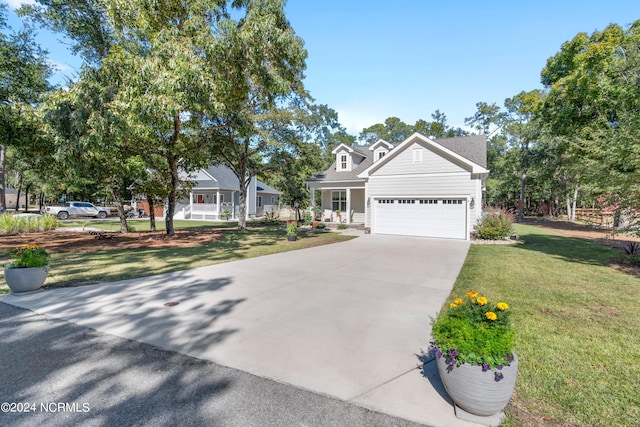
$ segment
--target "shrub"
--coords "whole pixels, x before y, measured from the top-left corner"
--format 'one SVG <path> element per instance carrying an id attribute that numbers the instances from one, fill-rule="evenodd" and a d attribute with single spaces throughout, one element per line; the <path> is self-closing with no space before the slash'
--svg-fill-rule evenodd
<path id="1" fill-rule="evenodd" d="M 313 220 L 311 213 L 307 211 L 304 211 L 302 214 L 302 218 L 304 225 L 311 225 L 311 224 Z"/>
<path id="2" fill-rule="evenodd" d="M 476 234 L 480 239 L 489 240 L 500 240 L 505 238 L 512 233 L 512 229 L 513 215 L 502 209 L 496 209 L 487 211 L 476 227 Z"/>
<path id="3" fill-rule="evenodd" d="M 290 236 L 295 236 L 297 233 L 297 222 L 295 221 L 288 221 L 286 227 L 286 234 Z"/>
<path id="4" fill-rule="evenodd" d="M 42 220 L 42 224 L 45 231 L 48 231 L 53 230 L 57 228 L 59 224 L 58 219 L 56 215 L 46 214 L 45 213 Z"/>
<path id="5" fill-rule="evenodd" d="M 10 213 L 4 213 L 0 215 L 0 234 L 10 235 L 14 234 L 27 233 L 52 230 L 56 228 L 58 224 L 57 216 L 46 214 L 42 217 L 17 216 Z"/>
<path id="6" fill-rule="evenodd" d="M 339 230 L 344 230 L 348 229 L 348 226 L 345 224 L 339 224 L 337 228 Z"/>
<path id="7" fill-rule="evenodd" d="M 324 229 L 326 226 L 327 225 L 321 222 L 317 224 L 315 228 L 318 229 Z"/>
<path id="8" fill-rule="evenodd" d="M 267 223 L 274 223 L 278 222 L 279 216 L 279 212 L 273 210 L 263 211 L 264 218 Z"/>
<path id="9" fill-rule="evenodd" d="M 504 302 L 492 303 L 485 297 L 479 296 L 478 292 L 472 290 L 466 293 L 464 298 L 456 298 L 444 311 L 440 312 L 432 324 L 432 334 L 433 340 L 431 344 L 436 354 L 445 358 L 450 366 L 459 366 L 464 363 L 482 366 L 483 370 L 496 370 L 496 380 L 501 380 L 502 374 L 498 371 L 510 363 L 515 341 L 515 332 L 511 329 L 509 317 L 510 313 L 508 304 Z"/>
<path id="10" fill-rule="evenodd" d="M 18 248 L 12 252 L 13 261 L 7 265 L 7 268 L 18 268 L 41 267 L 45 267 L 48 263 L 49 255 L 46 250 L 42 247 L 33 244 L 31 245 L 26 245 Z"/>

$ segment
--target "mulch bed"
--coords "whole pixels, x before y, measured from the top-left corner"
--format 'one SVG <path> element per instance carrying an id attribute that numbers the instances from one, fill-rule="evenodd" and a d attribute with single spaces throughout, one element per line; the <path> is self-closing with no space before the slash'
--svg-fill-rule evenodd
<path id="1" fill-rule="evenodd" d="M 10 250 L 22 245 L 34 243 L 44 247 L 51 252 L 92 252 L 106 250 L 153 248 L 177 248 L 192 247 L 216 241 L 222 237 L 222 230 L 218 229 L 213 230 L 204 228 L 202 229 L 182 230 L 176 231 L 174 236 L 168 236 L 164 231 L 160 232 L 124 233 L 108 232 L 93 234 L 89 231 L 54 231 L 23 234 L 22 235 L 0 236 L 0 251 Z"/>

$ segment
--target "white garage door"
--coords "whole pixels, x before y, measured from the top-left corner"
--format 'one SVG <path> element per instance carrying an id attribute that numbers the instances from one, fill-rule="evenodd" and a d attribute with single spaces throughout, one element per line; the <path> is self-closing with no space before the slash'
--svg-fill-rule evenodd
<path id="1" fill-rule="evenodd" d="M 429 199 L 425 198 L 413 199 L 387 198 L 389 199 L 374 199 L 374 205 L 373 232 L 377 234 L 390 234 L 461 239 L 467 239 L 467 215 L 466 200 L 460 199 Z"/>

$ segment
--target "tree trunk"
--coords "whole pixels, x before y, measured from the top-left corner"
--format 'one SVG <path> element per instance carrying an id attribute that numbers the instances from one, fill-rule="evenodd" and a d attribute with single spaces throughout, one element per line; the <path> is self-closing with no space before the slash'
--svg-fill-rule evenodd
<path id="1" fill-rule="evenodd" d="M 518 212 L 517 219 L 519 222 L 523 221 L 524 217 L 525 197 L 526 186 L 526 182 L 527 170 L 523 168 L 521 175 L 521 186 L 520 195 L 519 208 Z"/>
<path id="2" fill-rule="evenodd" d="M 246 229 L 246 202 L 248 186 L 246 180 L 242 179 L 240 182 L 239 205 L 238 224 L 238 229 Z"/>
<path id="3" fill-rule="evenodd" d="M 28 184 L 25 190 L 25 212 L 28 212 L 29 210 L 29 191 L 31 187 L 31 184 Z"/>
<path id="4" fill-rule="evenodd" d="M 21 181 L 19 185 L 18 185 L 16 202 L 15 207 L 15 212 L 17 213 L 19 212 L 20 196 L 22 188 L 22 183 Z"/>
<path id="5" fill-rule="evenodd" d="M 149 211 L 150 223 L 150 231 L 155 233 L 156 229 L 155 212 L 155 208 L 154 197 L 151 195 L 146 195 L 148 202 L 150 213 Z"/>
<path id="6" fill-rule="evenodd" d="M 6 204 L 5 189 L 5 174 L 6 152 L 6 146 L 0 144 L 0 212 L 6 212 L 7 208 Z"/>
<path id="7" fill-rule="evenodd" d="M 170 190 L 168 194 L 168 202 L 167 211 L 165 215 L 166 233 L 167 235 L 171 236 L 175 235 L 175 231 L 173 221 L 175 210 L 177 188 L 179 183 L 179 179 L 177 165 L 177 161 L 172 155 L 168 155 L 167 158 L 169 165 L 169 171 L 171 176 L 171 180 Z"/>
<path id="8" fill-rule="evenodd" d="M 120 222 L 120 233 L 127 233 L 128 229 L 124 207 L 122 200 L 117 189 L 112 188 L 111 191 L 112 196 L 116 205 Z"/>
<path id="9" fill-rule="evenodd" d="M 576 217 L 577 199 L 579 190 L 579 186 L 580 185 L 576 184 L 574 191 L 572 209 L 572 222 L 576 221 Z"/>

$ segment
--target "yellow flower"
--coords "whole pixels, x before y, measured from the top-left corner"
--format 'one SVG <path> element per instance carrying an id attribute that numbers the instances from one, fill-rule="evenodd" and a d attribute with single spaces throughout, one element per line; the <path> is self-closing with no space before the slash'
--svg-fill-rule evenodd
<path id="1" fill-rule="evenodd" d="M 458 306 L 456 305 L 458 304 L 452 303 L 450 304 L 450 308 L 454 308 Z"/>
<path id="2" fill-rule="evenodd" d="M 454 300 L 454 304 L 459 305 L 463 304 L 463 300 L 461 298 L 457 298 Z"/>
<path id="3" fill-rule="evenodd" d="M 478 292 L 472 290 L 466 293 L 466 296 L 471 299 L 476 298 L 478 296 Z"/>
<path id="4" fill-rule="evenodd" d="M 487 298 L 483 297 L 479 297 L 477 298 L 477 302 L 479 305 L 483 305 L 487 304 L 488 301 Z"/>
<path id="5" fill-rule="evenodd" d="M 490 311 L 485 314 L 485 315 L 487 319 L 494 321 L 497 319 L 497 315 L 493 312 Z"/>
<path id="6" fill-rule="evenodd" d="M 507 310 L 509 308 L 508 304 L 503 302 L 499 302 L 497 305 L 497 308 L 502 311 Z"/>

